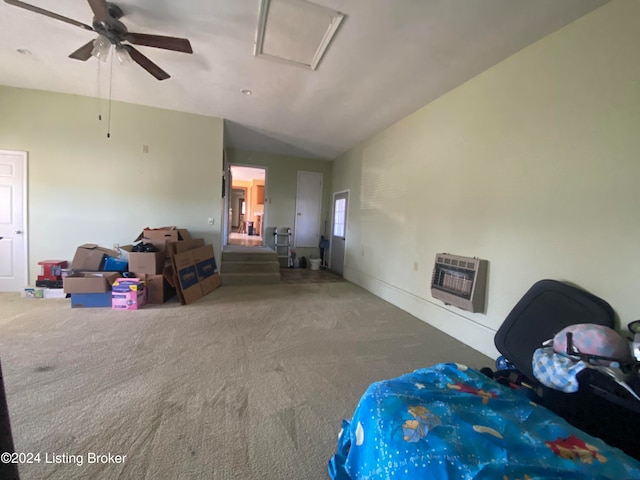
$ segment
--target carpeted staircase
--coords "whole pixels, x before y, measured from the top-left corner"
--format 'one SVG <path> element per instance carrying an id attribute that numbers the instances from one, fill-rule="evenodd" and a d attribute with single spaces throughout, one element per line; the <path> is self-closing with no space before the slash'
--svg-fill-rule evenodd
<path id="1" fill-rule="evenodd" d="M 258 247 L 256 248 L 251 248 L 232 250 L 223 250 L 220 268 L 220 273 L 223 285 L 256 284 L 266 284 L 279 283 L 281 279 L 280 272 L 280 264 L 276 252 L 266 247 Z"/>

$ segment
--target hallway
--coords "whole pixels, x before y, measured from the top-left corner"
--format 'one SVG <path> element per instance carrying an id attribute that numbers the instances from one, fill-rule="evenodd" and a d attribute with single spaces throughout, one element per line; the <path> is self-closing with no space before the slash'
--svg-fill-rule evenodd
<path id="1" fill-rule="evenodd" d="M 261 246 L 263 243 L 262 236 L 251 236 L 245 233 L 229 233 L 229 245 L 257 246 Z"/>

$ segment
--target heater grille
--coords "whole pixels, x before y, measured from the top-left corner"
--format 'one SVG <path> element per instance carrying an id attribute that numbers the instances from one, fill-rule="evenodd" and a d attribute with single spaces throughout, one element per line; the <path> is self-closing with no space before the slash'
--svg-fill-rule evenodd
<path id="1" fill-rule="evenodd" d="M 486 285 L 487 261 L 474 258 L 456 256 L 448 254 L 436 254 L 435 262 L 431 284 L 431 292 L 433 297 L 442 301 L 448 305 L 452 305 L 464 310 L 474 312 L 484 312 Z"/>

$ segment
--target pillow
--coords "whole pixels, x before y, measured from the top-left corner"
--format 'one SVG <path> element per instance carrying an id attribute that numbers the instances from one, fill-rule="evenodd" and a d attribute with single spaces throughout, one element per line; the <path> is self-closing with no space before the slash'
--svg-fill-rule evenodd
<path id="1" fill-rule="evenodd" d="M 594 324 L 576 324 L 565 327 L 553 337 L 553 350 L 557 353 L 570 356 L 594 364 L 608 366 L 615 362 L 622 364 L 628 364 L 632 362 L 631 352 L 629 342 L 613 329 L 605 326 Z"/>

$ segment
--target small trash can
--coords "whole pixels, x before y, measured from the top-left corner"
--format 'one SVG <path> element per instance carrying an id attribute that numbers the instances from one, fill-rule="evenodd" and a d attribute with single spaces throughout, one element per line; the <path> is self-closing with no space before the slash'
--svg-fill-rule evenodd
<path id="1" fill-rule="evenodd" d="M 252 221 L 248 221 L 246 222 L 247 234 L 250 236 L 254 235 L 254 222 Z"/>
<path id="2" fill-rule="evenodd" d="M 321 259 L 319 258 L 309 258 L 310 264 L 310 269 L 313 270 L 320 270 Z"/>

